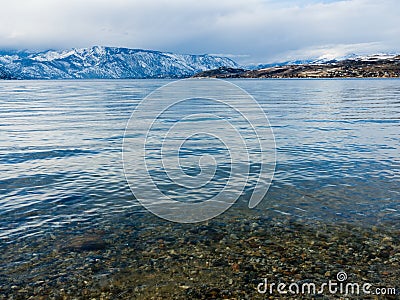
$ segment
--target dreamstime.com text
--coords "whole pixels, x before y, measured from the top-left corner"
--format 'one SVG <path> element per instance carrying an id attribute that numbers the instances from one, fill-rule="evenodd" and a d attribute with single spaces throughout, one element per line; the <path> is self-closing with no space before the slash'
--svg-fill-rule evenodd
<path id="1" fill-rule="evenodd" d="M 396 288 L 392 287 L 375 287 L 371 284 L 366 282 L 363 283 L 347 282 L 347 274 L 344 272 L 340 272 L 336 274 L 337 280 L 331 280 L 318 284 L 311 282 L 306 282 L 300 283 L 294 282 L 290 283 L 278 282 L 280 283 L 268 282 L 268 278 L 264 278 L 263 281 L 258 284 L 257 289 L 258 293 L 263 294 L 279 294 L 283 295 L 287 294 L 298 295 L 302 294 L 309 295 L 335 294 L 346 295 L 396 295 Z"/>

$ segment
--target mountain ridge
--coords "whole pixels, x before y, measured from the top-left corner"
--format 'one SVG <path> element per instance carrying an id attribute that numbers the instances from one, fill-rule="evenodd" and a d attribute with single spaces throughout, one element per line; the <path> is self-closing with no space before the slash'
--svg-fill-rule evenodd
<path id="1" fill-rule="evenodd" d="M 227 68 L 223 67 L 213 70 L 209 70 L 198 73 L 193 77 L 226 78 L 352 78 L 400 78 L 400 55 L 371 55 L 367 56 L 354 57 L 338 61 L 318 62 L 312 63 L 294 64 L 269 66 L 258 69 Z"/>
<path id="2" fill-rule="evenodd" d="M 183 54 L 178 54 L 153 50 L 135 49 L 120 47 L 95 46 L 88 48 L 77 48 L 62 50 L 33 51 L 25 50 L 6 50 L 0 51 L 0 79 L 117 79 L 140 78 L 174 78 L 189 77 L 199 72 L 220 67 L 240 67 L 237 63 L 229 58 L 205 54 L 201 55 Z"/>
<path id="3" fill-rule="evenodd" d="M 323 64 L 336 63 L 347 60 L 362 61 L 367 61 L 383 59 L 388 59 L 396 57 L 400 54 L 392 53 L 378 53 L 366 55 L 362 55 L 354 53 L 349 54 L 340 56 L 322 55 L 322 56 L 299 59 L 279 61 L 269 63 L 251 64 L 244 66 L 247 70 L 254 70 L 272 67 L 277 67 L 291 65 Z"/>

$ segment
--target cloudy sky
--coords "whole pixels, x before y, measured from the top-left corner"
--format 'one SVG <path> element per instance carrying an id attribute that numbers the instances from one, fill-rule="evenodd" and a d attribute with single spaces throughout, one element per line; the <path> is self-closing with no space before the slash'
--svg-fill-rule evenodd
<path id="1" fill-rule="evenodd" d="M 380 52 L 400 52 L 400 0 L 292 0 L 108 0 L 11 0 L 3 2 L 0 12 L 0 49 L 33 49 L 37 50 L 86 47 L 95 45 L 116 46 L 150 49 L 183 53 L 201 54 L 206 53 L 227 55 L 241 63 L 261 63 L 309 57 L 325 56 L 330 57 L 344 55 L 350 53 L 364 54 Z"/>

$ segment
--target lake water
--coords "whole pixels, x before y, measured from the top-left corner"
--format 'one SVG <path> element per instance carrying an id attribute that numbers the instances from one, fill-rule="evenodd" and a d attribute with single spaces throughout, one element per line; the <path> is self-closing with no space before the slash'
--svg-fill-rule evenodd
<path id="1" fill-rule="evenodd" d="M 121 81 L 2 81 L 0 87 L 0 244 L 45 234 L 77 224 L 89 228 L 110 224 L 127 214 L 131 216 L 147 214 L 146 210 L 134 199 L 124 176 L 121 151 L 125 127 L 131 114 L 142 98 L 155 89 L 169 82 L 165 80 L 125 80 Z M 255 214 L 298 218 L 310 221 L 317 220 L 329 223 L 345 221 L 363 225 L 390 224 L 398 228 L 400 218 L 400 86 L 398 80 L 233 80 L 232 82 L 250 93 L 260 104 L 269 118 L 276 139 L 276 172 L 267 196 L 255 210 L 232 207 L 231 215 Z M 222 147 L 209 147 L 206 154 L 224 158 Z M 250 166 L 250 180 L 258 175 L 257 166 Z M 200 155 L 193 146 L 185 155 Z M 221 172 L 214 180 L 223 182 L 225 173 Z M 172 196 L 180 194 L 169 187 L 164 187 Z M 189 165 L 187 170 L 196 173 L 196 168 Z M 245 194 L 241 200 L 247 200 Z"/>

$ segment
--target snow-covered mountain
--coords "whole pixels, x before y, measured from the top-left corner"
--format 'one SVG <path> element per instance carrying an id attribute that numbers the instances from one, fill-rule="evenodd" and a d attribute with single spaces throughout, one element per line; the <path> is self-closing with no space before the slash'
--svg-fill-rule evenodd
<path id="1" fill-rule="evenodd" d="M 269 63 L 265 64 L 251 65 L 247 66 L 248 69 L 253 70 L 268 68 L 273 67 L 293 65 L 319 64 L 323 64 L 336 63 L 342 61 L 348 60 L 355 61 L 370 61 L 368 62 L 383 60 L 388 59 L 392 59 L 400 54 L 386 53 L 380 53 L 368 55 L 359 55 L 352 53 L 347 55 L 342 56 L 334 57 L 330 55 L 325 55 L 318 57 L 313 57 L 305 59 L 297 60 L 292 60 L 280 62 Z"/>
<path id="2" fill-rule="evenodd" d="M 322 56 L 316 59 L 310 61 L 312 62 L 309 62 L 314 64 L 323 63 L 333 63 L 347 60 L 354 61 L 377 61 L 382 60 L 391 59 L 397 56 L 398 56 L 398 54 L 386 53 L 381 53 L 366 55 L 358 55 L 354 53 L 353 53 L 346 55 L 337 57 L 327 56 Z"/>
<path id="3" fill-rule="evenodd" d="M 138 49 L 94 46 L 96 47 L 58 51 L 50 50 L 42 52 L 18 51 L 0 51 L 0 79 L 73 79 L 77 78 L 88 79 L 111 79 L 134 78 L 173 78 L 190 76 L 202 71 L 224 67 L 240 67 L 237 63 L 228 58 L 208 55 L 198 55 L 178 54 Z"/>

